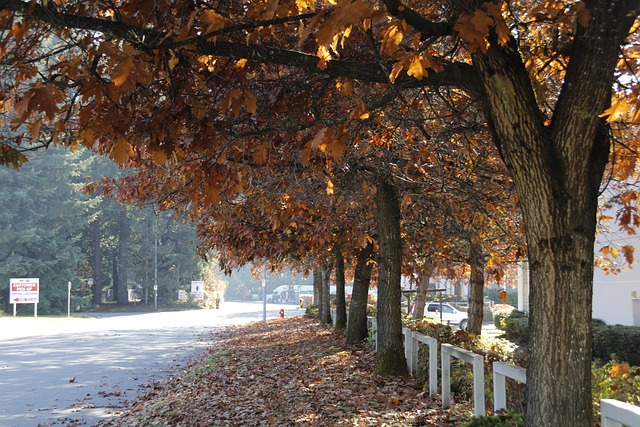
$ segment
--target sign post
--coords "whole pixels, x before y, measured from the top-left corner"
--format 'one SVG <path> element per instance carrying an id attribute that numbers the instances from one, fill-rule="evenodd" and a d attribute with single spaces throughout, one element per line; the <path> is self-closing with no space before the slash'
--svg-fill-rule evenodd
<path id="1" fill-rule="evenodd" d="M 13 315 L 16 316 L 17 308 L 17 304 L 24 303 L 34 303 L 34 317 L 37 317 L 37 305 L 39 301 L 39 278 L 10 278 L 10 302 L 14 307 Z"/>
<path id="2" fill-rule="evenodd" d="M 204 281 L 191 281 L 191 295 L 194 300 L 203 300 L 204 298 Z"/>

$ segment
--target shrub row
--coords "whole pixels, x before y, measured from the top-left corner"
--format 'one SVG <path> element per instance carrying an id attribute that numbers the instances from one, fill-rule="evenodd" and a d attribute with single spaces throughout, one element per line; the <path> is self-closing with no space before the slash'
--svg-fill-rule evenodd
<path id="1" fill-rule="evenodd" d="M 615 359 L 626 362 L 633 366 L 640 366 L 640 327 L 626 326 L 617 325 L 613 326 L 609 326 L 596 322 L 593 326 L 593 357 L 605 361 Z"/>
<path id="2" fill-rule="evenodd" d="M 606 325 L 602 320 L 594 319 L 592 324 L 593 336 L 593 358 L 606 362 L 614 358 L 628 363 L 633 366 L 640 366 L 640 327 L 618 325 L 612 326 Z M 508 339 L 520 342 L 528 343 L 529 337 L 528 317 L 522 312 L 509 307 L 494 312 L 494 323 L 497 328 L 504 330 Z"/>

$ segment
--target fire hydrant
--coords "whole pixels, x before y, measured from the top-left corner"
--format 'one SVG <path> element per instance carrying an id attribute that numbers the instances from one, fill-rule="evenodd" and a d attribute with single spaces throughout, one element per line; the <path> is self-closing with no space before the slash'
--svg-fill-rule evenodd
<path id="1" fill-rule="evenodd" d="M 286 317 L 284 315 L 284 309 L 280 309 L 279 313 L 281 318 L 282 318 Z"/>

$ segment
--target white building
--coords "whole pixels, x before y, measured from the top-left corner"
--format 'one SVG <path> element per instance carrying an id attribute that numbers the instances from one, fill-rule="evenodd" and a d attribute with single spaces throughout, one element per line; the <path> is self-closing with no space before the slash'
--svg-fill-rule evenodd
<path id="1" fill-rule="evenodd" d="M 592 318 L 602 320 L 609 325 L 640 326 L 640 263 L 634 263 L 635 268 L 624 268 L 617 274 L 606 274 L 603 269 L 597 266 L 594 269 L 593 299 Z M 529 270 L 528 261 L 518 264 L 518 310 L 529 312 Z M 613 238 L 611 233 L 600 233 L 596 245 L 596 256 L 605 244 L 610 244 L 620 243 L 620 237 Z M 637 248 L 636 256 L 640 256 L 640 236 L 624 236 L 624 244 L 631 244 Z"/>

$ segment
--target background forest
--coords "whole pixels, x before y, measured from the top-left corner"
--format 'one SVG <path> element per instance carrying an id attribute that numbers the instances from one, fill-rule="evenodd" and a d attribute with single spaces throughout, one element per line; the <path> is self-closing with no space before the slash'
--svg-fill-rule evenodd
<path id="1" fill-rule="evenodd" d="M 203 280 L 205 269 L 211 269 L 217 278 L 231 284 L 228 298 L 247 299 L 259 288 L 259 281 L 252 278 L 249 268 L 222 279 L 215 263 L 207 264 L 197 257 L 194 226 L 176 218 L 173 212 L 160 212 L 150 204 L 138 207 L 123 205 L 112 199 L 98 194 L 88 194 L 83 190 L 89 182 L 97 182 L 103 177 L 115 177 L 123 173 L 111 161 L 86 150 L 71 151 L 60 147 L 30 152 L 30 161 L 19 170 L 0 168 L 0 268 L 1 310 L 8 311 L 9 278 L 30 277 L 39 278 L 41 290 L 38 312 L 44 314 L 63 313 L 67 308 L 67 282 L 72 282 L 72 311 L 89 310 L 95 303 L 113 301 L 127 303 L 129 299 L 153 304 L 154 265 L 154 245 L 157 231 L 158 305 L 174 305 L 180 289 L 190 290 L 190 280 Z M 18 304 L 18 312 L 33 312 L 32 304 Z M 130 291 L 122 293 L 127 284 Z"/>

